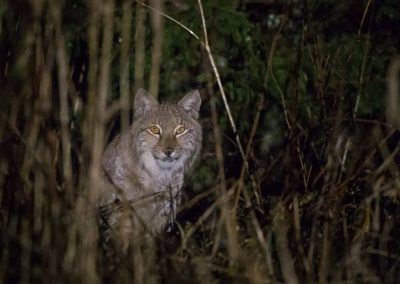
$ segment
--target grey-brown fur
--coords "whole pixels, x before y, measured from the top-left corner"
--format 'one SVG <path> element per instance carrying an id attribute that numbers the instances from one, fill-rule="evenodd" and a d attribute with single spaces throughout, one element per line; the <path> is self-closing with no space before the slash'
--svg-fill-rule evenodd
<path id="1" fill-rule="evenodd" d="M 198 90 L 189 93 L 176 104 L 160 104 L 149 94 L 140 88 L 135 97 L 134 104 L 134 119 L 131 127 L 115 138 L 108 146 L 105 151 L 102 162 L 104 171 L 106 187 L 99 204 L 104 208 L 111 208 L 123 203 L 131 212 L 129 219 L 134 219 L 133 225 L 144 229 L 155 234 L 159 233 L 168 222 L 173 219 L 180 202 L 180 193 L 183 183 L 185 174 L 193 164 L 201 149 L 202 135 L 202 130 L 200 125 L 197 121 L 201 100 Z M 112 226 L 120 221 L 122 215 L 110 209 L 107 216 L 107 222 Z M 158 127 L 160 134 L 155 134 L 150 131 L 158 131 L 154 126 Z M 184 133 L 176 134 L 184 129 Z"/>

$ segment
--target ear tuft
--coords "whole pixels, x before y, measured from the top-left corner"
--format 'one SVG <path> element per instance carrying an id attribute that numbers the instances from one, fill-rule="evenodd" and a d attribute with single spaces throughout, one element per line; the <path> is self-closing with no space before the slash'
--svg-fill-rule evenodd
<path id="1" fill-rule="evenodd" d="M 151 110 L 152 108 L 157 107 L 158 103 L 156 99 L 149 93 L 143 89 L 139 88 L 135 96 L 134 101 L 134 117 L 137 118 L 142 116 Z"/>
<path id="2" fill-rule="evenodd" d="M 201 104 L 201 99 L 200 94 L 198 90 L 193 90 L 188 93 L 179 101 L 177 105 L 182 107 L 192 118 L 197 119 L 199 115 L 199 112 Z"/>

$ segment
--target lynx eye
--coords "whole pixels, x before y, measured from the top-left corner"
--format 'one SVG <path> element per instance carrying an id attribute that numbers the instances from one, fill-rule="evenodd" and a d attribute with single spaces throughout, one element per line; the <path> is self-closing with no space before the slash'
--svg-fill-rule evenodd
<path id="1" fill-rule="evenodd" d="M 185 127 L 181 126 L 179 126 L 175 129 L 175 133 L 176 135 L 180 135 L 182 134 L 186 131 Z"/>
<path id="2" fill-rule="evenodd" d="M 156 135 L 160 135 L 161 132 L 159 127 L 154 125 L 152 127 L 151 125 L 148 129 L 148 131 L 152 134 Z"/>

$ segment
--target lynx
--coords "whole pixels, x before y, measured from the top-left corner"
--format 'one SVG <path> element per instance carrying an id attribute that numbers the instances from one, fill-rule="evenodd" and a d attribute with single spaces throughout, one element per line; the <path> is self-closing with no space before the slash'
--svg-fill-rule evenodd
<path id="1" fill-rule="evenodd" d="M 102 210 L 108 214 L 106 218 L 111 227 L 120 222 L 121 216 L 120 210 L 115 210 L 116 207 L 129 209 L 130 221 L 134 219 L 133 225 L 153 234 L 157 234 L 174 221 L 177 209 L 181 201 L 181 191 L 184 181 L 185 174 L 191 168 L 201 149 L 202 137 L 202 129 L 197 120 L 201 103 L 200 93 L 196 90 L 189 92 L 176 104 L 165 103 L 159 104 L 156 99 L 143 89 L 139 89 L 134 99 L 134 118 L 131 126 L 112 141 L 105 150 L 102 163 L 107 189 L 101 200 Z"/>

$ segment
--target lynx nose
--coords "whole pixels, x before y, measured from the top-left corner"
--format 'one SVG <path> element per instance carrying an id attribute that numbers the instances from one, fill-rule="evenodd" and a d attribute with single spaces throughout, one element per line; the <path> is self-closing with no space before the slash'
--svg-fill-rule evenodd
<path id="1" fill-rule="evenodd" d="M 170 157 L 172 154 L 174 150 L 172 149 L 174 148 L 169 147 L 167 148 L 166 148 L 164 152 L 166 156 Z"/>

